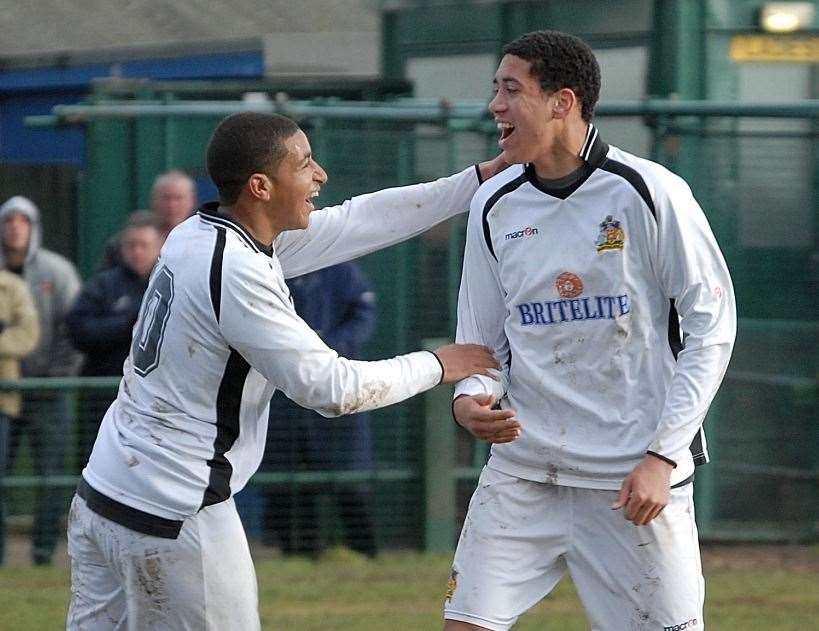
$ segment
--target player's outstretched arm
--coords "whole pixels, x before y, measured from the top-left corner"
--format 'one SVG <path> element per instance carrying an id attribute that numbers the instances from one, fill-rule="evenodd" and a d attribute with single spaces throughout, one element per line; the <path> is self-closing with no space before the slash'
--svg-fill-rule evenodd
<path id="1" fill-rule="evenodd" d="M 522 431 L 521 425 L 515 418 L 515 410 L 507 409 L 494 409 L 495 396 L 490 394 L 461 395 L 453 402 L 453 411 L 456 421 L 476 438 L 493 443 L 505 443 L 510 442 L 518 438 Z"/>
<path id="2" fill-rule="evenodd" d="M 443 221 L 467 210 L 471 199 L 482 181 L 497 174 L 509 165 L 499 156 L 493 160 L 469 168 L 451 176 L 430 182 L 383 190 L 355 197 L 337 206 L 324 208 L 312 213 L 308 229 L 283 232 L 275 241 L 275 249 L 285 277 L 290 278 L 361 256 L 416 236 Z"/>
<path id="3" fill-rule="evenodd" d="M 270 265 L 251 252 L 243 250 L 224 260 L 221 286 L 219 328 L 232 352 L 295 402 L 329 417 L 362 412 L 397 403 L 435 386 L 444 378 L 451 383 L 471 374 L 487 375 L 498 365 L 489 348 L 473 344 L 444 346 L 436 353 L 421 351 L 378 361 L 357 361 L 340 357 L 295 313 L 283 279 L 271 273 Z"/>
<path id="4" fill-rule="evenodd" d="M 441 382 L 447 384 L 452 384 L 473 375 L 483 375 L 495 379 L 495 375 L 489 369 L 497 370 L 499 366 L 491 349 L 483 345 L 471 344 L 449 344 L 436 349 L 434 353 L 441 363 L 443 372 Z"/>

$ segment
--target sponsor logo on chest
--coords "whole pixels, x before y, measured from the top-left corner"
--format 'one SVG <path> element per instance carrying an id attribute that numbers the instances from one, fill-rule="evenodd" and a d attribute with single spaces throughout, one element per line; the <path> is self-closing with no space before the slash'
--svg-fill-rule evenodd
<path id="1" fill-rule="evenodd" d="M 530 226 L 523 229 L 518 230 L 505 234 L 505 240 L 512 240 L 524 238 L 534 236 L 538 234 L 538 229 Z"/>
<path id="2" fill-rule="evenodd" d="M 572 272 L 563 272 L 555 278 L 555 287 L 560 299 L 554 300 L 526 302 L 515 305 L 522 326 L 554 325 L 569 322 L 589 320 L 611 320 L 631 313 L 631 303 L 628 294 L 583 296 L 584 285 L 580 277 Z"/>

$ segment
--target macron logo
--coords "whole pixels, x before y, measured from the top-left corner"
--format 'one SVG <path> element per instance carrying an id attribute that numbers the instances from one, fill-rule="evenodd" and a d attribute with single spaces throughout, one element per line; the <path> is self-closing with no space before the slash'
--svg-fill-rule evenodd
<path id="1" fill-rule="evenodd" d="M 520 238 L 525 237 L 529 237 L 538 234 L 538 228 L 527 227 L 527 228 L 517 231 L 505 234 L 505 240 L 511 240 Z"/>

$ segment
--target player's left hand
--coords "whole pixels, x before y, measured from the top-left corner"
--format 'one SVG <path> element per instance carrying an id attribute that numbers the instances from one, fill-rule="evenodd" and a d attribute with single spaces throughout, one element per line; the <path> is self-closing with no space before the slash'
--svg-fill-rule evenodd
<path id="1" fill-rule="evenodd" d="M 481 175 L 482 180 L 484 182 L 512 165 L 505 160 L 503 153 L 491 160 L 483 162 L 478 165 Z"/>
<path id="2" fill-rule="evenodd" d="M 636 525 L 645 525 L 649 523 L 659 515 L 668 503 L 670 495 L 670 478 L 673 467 L 670 463 L 651 455 L 647 454 L 629 475 L 624 479 L 617 499 L 611 508 L 617 511 L 625 506 L 624 517 Z"/>

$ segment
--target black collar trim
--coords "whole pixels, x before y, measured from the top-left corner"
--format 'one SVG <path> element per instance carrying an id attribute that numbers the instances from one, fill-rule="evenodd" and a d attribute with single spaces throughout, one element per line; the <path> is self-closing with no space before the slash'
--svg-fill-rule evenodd
<path id="1" fill-rule="evenodd" d="M 197 212 L 200 217 L 205 221 L 212 224 L 225 227 L 234 231 L 254 252 L 267 254 L 271 257 L 273 250 L 272 245 L 268 246 L 263 244 L 256 239 L 240 224 L 234 220 L 218 213 L 219 206 L 218 202 L 208 202 L 200 207 Z"/>
<path id="2" fill-rule="evenodd" d="M 557 187 L 545 183 L 537 177 L 534 166 L 530 163 L 525 166 L 524 171 L 527 178 L 532 185 L 539 190 L 551 196 L 565 200 L 587 180 L 595 170 L 605 164 L 609 146 L 603 142 L 597 129 L 590 122 L 579 155 L 584 162 L 580 169 L 582 174 L 569 186 Z"/>

